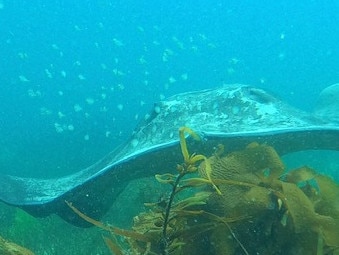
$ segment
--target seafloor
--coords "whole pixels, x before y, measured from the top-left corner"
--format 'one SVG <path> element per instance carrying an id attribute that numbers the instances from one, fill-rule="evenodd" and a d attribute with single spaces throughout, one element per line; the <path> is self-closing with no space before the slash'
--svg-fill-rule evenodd
<path id="1" fill-rule="evenodd" d="M 36 255 L 51 255 L 55 254 L 72 255 L 76 254 L 91 255 L 111 254 L 104 242 L 102 236 L 108 234 L 96 227 L 84 228 L 75 227 L 64 221 L 56 215 L 52 215 L 45 218 L 35 218 L 20 209 L 0 203 L 0 236 L 7 240 L 11 241 L 28 248 Z M 143 201 L 153 201 L 168 191 L 168 187 L 157 183 L 154 178 L 145 178 L 140 180 L 131 181 L 117 199 L 106 216 L 102 221 L 124 228 L 131 228 L 133 217 L 145 209 Z"/>

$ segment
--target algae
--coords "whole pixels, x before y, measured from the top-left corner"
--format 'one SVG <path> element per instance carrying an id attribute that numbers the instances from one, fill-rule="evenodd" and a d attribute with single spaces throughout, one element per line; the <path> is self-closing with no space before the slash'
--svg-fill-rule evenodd
<path id="1" fill-rule="evenodd" d="M 133 227 L 129 230 L 121 229 L 92 219 L 83 214 L 69 203 L 74 212 L 84 219 L 109 233 L 103 239 L 113 254 L 125 254 L 126 250 L 130 254 L 171 254 L 175 255 L 186 254 L 227 254 L 231 255 L 242 254 L 301 254 L 334 255 L 339 254 L 339 185 L 329 177 L 319 174 L 314 170 L 307 167 L 300 168 L 284 173 L 285 168 L 279 156 L 272 146 L 264 144 L 252 143 L 242 150 L 224 155 L 223 145 L 216 145 L 216 151 L 209 157 L 198 154 L 190 154 L 187 147 L 185 132 L 197 139 L 197 135 L 186 126 L 179 130 L 180 144 L 184 163 L 177 165 L 177 172 L 155 176 L 158 181 L 171 187 L 170 196 L 155 203 L 147 203 L 147 210 L 134 217 Z"/>
<path id="2" fill-rule="evenodd" d="M 18 245 L 18 244 L 11 242 L 1 237 L 0 238 L 0 254 L 3 255 L 34 255 L 34 253 L 26 248 L 23 247 Z"/>

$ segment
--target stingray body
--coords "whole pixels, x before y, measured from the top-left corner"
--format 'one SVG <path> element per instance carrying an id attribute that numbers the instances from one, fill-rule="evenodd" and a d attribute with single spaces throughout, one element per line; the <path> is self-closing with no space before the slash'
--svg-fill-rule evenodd
<path id="1" fill-rule="evenodd" d="M 0 199 L 6 203 L 20 207 L 35 216 L 46 216 L 54 212 L 74 225 L 81 225 L 85 223 L 67 207 L 64 201 L 70 201 L 80 210 L 89 216 L 98 219 L 104 215 L 123 188 L 126 182 L 133 179 L 171 171 L 182 159 L 179 143 L 178 130 L 180 126 L 188 126 L 203 137 L 202 142 L 189 141 L 190 151 L 209 156 L 216 145 L 221 144 L 225 145 L 226 149 L 231 151 L 244 148 L 250 142 L 266 143 L 274 147 L 280 155 L 296 151 L 311 149 L 320 149 L 339 150 L 339 128 L 337 124 L 326 121 L 294 108 L 272 96 L 263 90 L 249 86 L 236 84 L 215 89 L 179 94 L 155 105 L 151 113 L 138 125 L 130 139 L 123 145 L 115 149 L 104 158 L 95 164 L 72 175 L 59 178 L 45 180 L 4 175 L 0 177 Z"/>

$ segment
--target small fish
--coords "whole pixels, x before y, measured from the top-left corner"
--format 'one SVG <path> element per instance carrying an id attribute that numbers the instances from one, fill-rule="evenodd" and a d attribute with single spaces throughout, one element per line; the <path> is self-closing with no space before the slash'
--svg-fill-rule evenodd
<path id="1" fill-rule="evenodd" d="M 113 42 L 116 46 L 120 47 L 124 46 L 123 42 L 122 41 L 117 39 L 118 38 L 113 38 Z"/>
<path id="2" fill-rule="evenodd" d="M 86 80 L 85 76 L 81 74 L 78 75 L 79 80 Z"/>
<path id="3" fill-rule="evenodd" d="M 27 79 L 24 75 L 20 75 L 19 78 L 20 81 L 23 82 L 29 82 L 31 81 Z"/>

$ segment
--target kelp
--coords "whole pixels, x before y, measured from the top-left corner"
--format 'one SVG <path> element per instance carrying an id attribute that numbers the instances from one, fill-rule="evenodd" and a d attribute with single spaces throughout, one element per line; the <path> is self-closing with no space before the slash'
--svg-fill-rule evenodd
<path id="1" fill-rule="evenodd" d="M 198 140 L 197 134 L 187 127 L 181 127 L 179 131 L 180 145 L 184 163 L 177 165 L 177 173 L 167 173 L 155 176 L 160 183 L 171 186 L 170 196 L 155 203 L 146 203 L 148 210 L 134 217 L 134 223 L 131 230 L 126 230 L 107 225 L 88 217 L 68 203 L 74 212 L 87 221 L 109 233 L 104 239 L 112 254 L 123 254 L 127 251 L 131 254 L 171 254 L 175 255 L 188 254 L 231 254 L 296 254 L 339 255 L 339 185 L 327 176 L 321 175 L 314 170 L 305 166 L 285 173 L 285 168 L 279 156 L 272 146 L 264 144 L 252 143 L 242 150 L 224 155 L 223 145 L 217 145 L 214 153 L 209 157 L 199 154 L 190 154 L 186 142 L 185 133 Z"/>
<path id="2" fill-rule="evenodd" d="M 34 255 L 34 253 L 26 248 L 22 247 L 17 244 L 4 239 L 5 238 L 0 237 L 0 254 L 3 255 Z"/>

